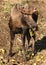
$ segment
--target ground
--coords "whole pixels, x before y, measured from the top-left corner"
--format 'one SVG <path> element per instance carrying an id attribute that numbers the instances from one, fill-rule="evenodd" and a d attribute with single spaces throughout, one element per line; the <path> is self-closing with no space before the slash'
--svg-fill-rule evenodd
<path id="1" fill-rule="evenodd" d="M 30 55 L 30 52 L 27 56 L 28 61 L 24 62 L 22 55 L 22 50 L 21 52 L 22 45 L 21 36 L 19 35 L 20 34 L 16 35 L 15 41 L 14 39 L 13 52 L 17 53 L 12 57 L 9 57 L 8 54 L 9 54 L 10 42 L 10 34 L 9 30 L 10 32 L 8 25 L 10 14 L 10 12 L 11 8 L 16 4 L 14 3 L 18 3 L 18 2 L 19 1 L 20 4 L 21 3 L 23 7 L 24 3 L 26 3 L 26 0 L 6 0 L 0 0 L 0 65 L 46 65 L 46 0 L 33 0 L 29 3 L 28 1 L 28 3 L 35 6 L 35 8 L 36 6 L 39 12 L 38 20 L 38 24 L 37 22 L 39 28 L 38 29 L 37 33 L 36 34 L 36 39 L 37 37 L 36 41 L 35 48 L 37 51 L 37 53 L 34 57 L 32 53 L 33 59 Z M 39 51 L 40 49 L 40 53 Z"/>

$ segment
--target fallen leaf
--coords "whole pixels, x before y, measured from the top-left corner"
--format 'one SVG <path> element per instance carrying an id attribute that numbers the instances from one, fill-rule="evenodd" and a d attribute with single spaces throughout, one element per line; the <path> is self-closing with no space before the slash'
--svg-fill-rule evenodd
<path id="1" fill-rule="evenodd" d="M 35 65 L 36 65 L 36 63 L 32 64 Z"/>

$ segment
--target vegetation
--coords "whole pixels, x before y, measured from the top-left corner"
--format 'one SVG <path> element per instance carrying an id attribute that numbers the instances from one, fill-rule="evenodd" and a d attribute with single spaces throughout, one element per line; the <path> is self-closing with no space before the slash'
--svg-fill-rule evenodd
<path id="1" fill-rule="evenodd" d="M 33 0 L 29 2 L 29 0 L 20 0 L 22 1 L 16 0 L 0 0 L 0 65 L 46 65 L 46 0 Z M 23 7 L 25 4 L 26 3 L 30 4 L 28 5 L 32 5 L 36 7 L 37 7 L 37 8 L 39 12 L 38 23 L 38 27 L 39 27 L 37 32 L 36 33 L 36 46 L 35 44 L 36 47 L 35 48 L 37 52 L 38 53 L 34 56 L 33 55 L 33 53 L 31 56 L 31 52 L 29 51 L 27 55 L 26 54 L 27 60 L 28 61 L 24 62 L 22 55 L 23 50 L 22 52 L 22 46 L 21 35 L 17 34 L 19 35 L 16 35 L 16 37 L 14 41 L 13 52 L 17 53 L 12 57 L 10 57 L 8 56 L 10 45 L 10 37 L 8 24 L 10 15 L 10 11 L 11 9 L 18 1 Z M 16 45 L 15 43 L 16 41 Z M 33 56 L 33 59 L 32 57 Z"/>

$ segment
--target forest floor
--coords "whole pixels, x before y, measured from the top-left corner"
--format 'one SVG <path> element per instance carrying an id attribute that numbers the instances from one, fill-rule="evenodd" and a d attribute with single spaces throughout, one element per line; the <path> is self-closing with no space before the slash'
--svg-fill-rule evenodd
<path id="1" fill-rule="evenodd" d="M 8 26 L 9 18 L 10 11 L 11 9 L 15 4 L 16 3 L 19 1 L 20 4 L 21 2 L 24 6 L 24 3 L 20 1 L 22 1 L 22 0 L 18 1 L 20 0 L 0 0 L 0 65 L 46 65 L 46 0 L 38 0 L 38 1 L 36 0 L 32 0 L 30 3 L 30 4 L 35 6 L 35 8 L 36 6 L 39 12 L 38 20 L 38 24 L 37 22 L 39 29 L 38 27 L 38 32 L 36 34 L 37 39 L 36 43 L 38 44 L 35 44 L 35 47 L 37 51 L 37 53 L 35 56 L 34 55 L 32 59 L 31 52 L 28 54 L 27 55 L 27 59 L 29 59 L 25 62 L 23 59 L 22 53 L 21 49 L 22 51 L 22 46 L 21 35 L 17 34 L 19 35 L 16 35 L 16 37 L 14 41 L 13 50 L 13 54 L 15 51 L 15 55 L 13 57 L 9 57 L 8 54 L 9 54 L 10 42 L 10 32 L 8 31 L 10 31 Z M 24 0 L 25 1 L 27 0 Z"/>

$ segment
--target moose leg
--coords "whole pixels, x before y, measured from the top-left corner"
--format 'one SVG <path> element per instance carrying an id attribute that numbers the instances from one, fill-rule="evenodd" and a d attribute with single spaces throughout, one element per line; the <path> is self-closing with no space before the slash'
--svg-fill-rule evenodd
<path id="1" fill-rule="evenodd" d="M 25 43 L 25 30 L 23 30 L 22 41 L 23 47 L 22 45 L 23 49 L 23 58 L 25 62 L 26 60 L 26 54 Z"/>
<path id="2" fill-rule="evenodd" d="M 32 39 L 32 51 L 34 54 L 34 46 L 35 42 L 33 38 Z"/>
<path id="3" fill-rule="evenodd" d="M 29 29 L 27 29 L 26 32 L 26 45 L 27 43 L 26 50 L 26 54 L 27 52 L 30 41 L 30 37 L 31 38 L 29 33 Z"/>
<path id="4" fill-rule="evenodd" d="M 13 43 L 15 35 L 16 34 L 12 31 L 10 31 L 11 41 L 10 42 L 10 46 L 9 55 L 12 56 L 13 55 L 12 52 Z"/>
<path id="5" fill-rule="evenodd" d="M 33 45 L 32 45 L 34 56 L 36 54 L 35 45 L 36 39 L 36 35 L 34 33 L 33 40 Z"/>
<path id="6" fill-rule="evenodd" d="M 32 38 L 31 36 L 32 42 L 32 54 L 33 52 L 35 56 L 35 38 L 36 40 L 35 32 Z"/>

